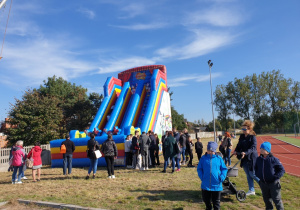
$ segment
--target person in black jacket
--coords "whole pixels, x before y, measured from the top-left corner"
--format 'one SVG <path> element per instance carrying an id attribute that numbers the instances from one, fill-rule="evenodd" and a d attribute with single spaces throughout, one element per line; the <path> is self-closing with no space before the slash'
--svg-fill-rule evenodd
<path id="1" fill-rule="evenodd" d="M 241 134 L 237 145 L 233 154 L 238 156 L 238 158 L 242 159 L 241 162 L 241 166 L 244 170 L 246 174 L 249 188 L 249 190 L 246 194 L 247 196 L 251 195 L 255 195 L 254 183 L 253 179 L 254 180 L 258 183 L 259 183 L 259 178 L 255 176 L 255 171 L 254 167 L 258 156 L 257 151 L 257 141 L 255 135 L 256 135 L 254 131 L 253 130 L 254 124 L 253 122 L 249 120 L 245 120 L 242 128 L 243 134 Z"/>
<path id="2" fill-rule="evenodd" d="M 103 142 L 101 149 L 102 153 L 104 154 L 105 158 L 107 164 L 108 178 L 115 178 L 114 171 L 114 159 L 116 159 L 118 155 L 118 153 L 116 145 L 112 137 L 112 134 L 108 134 L 108 136 L 107 140 Z"/>
<path id="3" fill-rule="evenodd" d="M 151 161 L 151 167 L 156 167 L 155 157 L 155 153 L 157 145 L 156 141 L 156 137 L 155 137 L 153 132 L 151 131 L 149 136 L 151 140 L 151 142 L 149 148 L 150 155 Z"/>
<path id="4" fill-rule="evenodd" d="M 201 141 L 201 138 L 199 137 L 197 137 L 197 142 L 195 144 L 195 150 L 197 154 L 198 160 L 199 161 L 200 161 L 203 151 L 203 145 Z"/>
<path id="5" fill-rule="evenodd" d="M 66 148 L 66 153 L 63 154 L 63 174 L 66 175 L 67 175 L 67 167 L 68 169 L 68 175 L 71 175 L 72 171 L 72 162 L 73 152 L 75 151 L 75 147 L 74 142 L 70 140 L 70 137 L 68 133 L 66 136 L 66 140 L 61 143 L 62 146 L 64 144 Z"/>
<path id="6" fill-rule="evenodd" d="M 95 150 L 99 150 L 100 148 L 99 144 L 95 139 L 95 134 L 93 133 L 90 134 L 90 139 L 87 143 L 87 149 L 88 147 L 87 156 L 90 160 L 90 166 L 88 170 L 88 175 L 87 173 L 86 179 L 89 179 L 90 174 L 93 169 L 93 179 L 95 179 L 95 177 L 97 169 L 98 161 L 98 157 L 97 159 L 94 153 Z"/>
<path id="7" fill-rule="evenodd" d="M 259 184 L 262 191 L 263 199 L 265 203 L 266 209 L 273 209 L 272 200 L 273 200 L 277 210 L 283 210 L 284 208 L 283 203 L 281 197 L 281 191 L 280 178 L 284 175 L 285 171 L 284 168 L 278 159 L 272 155 L 271 150 L 271 142 L 263 142 L 260 147 L 260 151 L 261 155 L 257 159 L 255 166 L 255 171 L 256 175 L 260 180 Z"/>

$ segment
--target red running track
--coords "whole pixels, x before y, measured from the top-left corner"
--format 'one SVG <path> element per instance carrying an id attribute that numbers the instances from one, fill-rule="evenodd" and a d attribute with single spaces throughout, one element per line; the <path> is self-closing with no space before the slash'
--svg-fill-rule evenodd
<path id="1" fill-rule="evenodd" d="M 285 169 L 286 173 L 299 177 L 300 177 L 300 148 L 291 145 L 282 141 L 276 139 L 270 136 L 257 136 L 257 147 L 259 155 L 260 153 L 259 149 L 261 144 L 266 141 L 270 142 L 272 146 L 271 151 L 275 157 L 277 157 L 283 165 Z"/>

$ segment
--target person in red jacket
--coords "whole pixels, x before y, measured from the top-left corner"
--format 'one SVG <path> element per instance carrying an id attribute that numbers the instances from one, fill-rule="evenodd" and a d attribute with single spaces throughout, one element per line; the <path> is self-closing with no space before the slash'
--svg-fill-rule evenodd
<path id="1" fill-rule="evenodd" d="M 22 184 L 21 178 L 23 169 L 25 153 L 24 152 L 22 149 L 23 143 L 24 142 L 20 140 L 16 142 L 16 146 L 12 148 L 12 163 L 13 169 L 12 180 L 12 184 Z M 18 176 L 17 178 L 17 171 L 19 171 Z"/>
<path id="2" fill-rule="evenodd" d="M 35 145 L 31 150 L 27 156 L 28 160 L 29 159 L 32 157 L 34 161 L 33 160 L 32 174 L 33 180 L 34 182 L 39 181 L 40 181 L 41 169 L 42 165 L 42 161 L 41 157 L 42 149 L 40 147 L 40 142 L 36 140 Z M 37 172 L 37 181 L 36 178 L 36 170 Z"/>

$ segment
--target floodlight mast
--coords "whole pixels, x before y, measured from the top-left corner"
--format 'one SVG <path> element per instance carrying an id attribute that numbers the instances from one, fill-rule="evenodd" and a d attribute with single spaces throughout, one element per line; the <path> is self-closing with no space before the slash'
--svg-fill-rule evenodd
<path id="1" fill-rule="evenodd" d="M 0 9 L 4 6 L 7 0 L 4 0 L 0 2 Z"/>
<path id="2" fill-rule="evenodd" d="M 214 114 L 213 98 L 212 84 L 211 73 L 211 69 L 213 65 L 214 64 L 210 61 L 212 60 L 209 60 L 208 63 L 210 74 L 210 82 L 211 92 L 211 96 L 212 112 L 213 118 L 214 134 L 214 141 L 217 142 L 216 135 L 215 121 Z"/>

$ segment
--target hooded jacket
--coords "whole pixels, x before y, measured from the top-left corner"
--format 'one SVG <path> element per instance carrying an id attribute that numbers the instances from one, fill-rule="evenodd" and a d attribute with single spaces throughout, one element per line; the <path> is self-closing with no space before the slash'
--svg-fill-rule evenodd
<path id="1" fill-rule="evenodd" d="M 201 189 L 203 189 L 209 191 L 221 191 L 223 190 L 222 185 L 222 183 L 225 179 L 227 174 L 227 170 L 228 170 L 224 163 L 223 159 L 220 156 L 216 155 L 205 154 L 205 155 L 201 157 L 200 161 L 197 168 L 198 175 L 202 182 L 201 185 Z"/>
<path id="2" fill-rule="evenodd" d="M 30 159 L 32 157 L 34 161 L 33 160 L 33 165 L 35 166 L 42 165 L 42 161 L 41 157 L 42 149 L 38 146 L 34 146 L 28 154 L 27 158 Z"/>
<path id="3" fill-rule="evenodd" d="M 13 146 L 12 153 L 13 158 L 12 161 L 12 166 L 22 166 L 24 163 L 25 154 L 20 146 L 15 146 L 14 148 Z"/>
<path id="4" fill-rule="evenodd" d="M 274 182 L 282 177 L 285 172 L 283 165 L 281 164 L 279 160 L 270 153 L 265 159 L 261 154 L 261 156 L 257 158 L 255 168 L 255 173 L 258 178 L 262 181 L 266 183 L 270 183 Z"/>
<path id="5" fill-rule="evenodd" d="M 176 156 L 177 155 L 176 148 L 174 147 L 178 146 L 175 144 L 177 144 L 175 138 L 172 136 L 168 136 L 165 140 L 163 144 L 163 153 L 165 160 L 169 158 L 172 158 Z"/>

